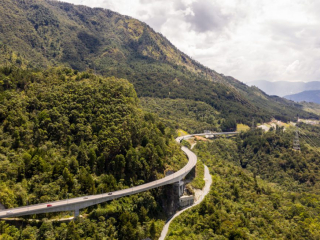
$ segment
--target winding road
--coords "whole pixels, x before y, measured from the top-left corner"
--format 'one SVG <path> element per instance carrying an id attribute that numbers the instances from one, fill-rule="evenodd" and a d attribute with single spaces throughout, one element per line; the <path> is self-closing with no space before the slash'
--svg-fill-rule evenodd
<path id="1" fill-rule="evenodd" d="M 184 178 L 195 166 L 197 162 L 197 157 L 192 151 L 185 147 L 181 147 L 182 151 L 186 154 L 189 160 L 187 164 L 181 169 L 175 173 L 158 180 L 141 185 L 130 188 L 117 191 L 109 193 L 73 198 L 70 199 L 32 205 L 4 210 L 0 212 L 0 218 L 5 218 L 16 217 L 35 214 L 54 212 L 71 211 L 75 211 L 75 217 L 79 216 L 79 210 L 90 206 L 109 201 L 122 197 L 146 191 L 151 189 L 178 182 Z M 227 135 L 238 134 L 235 132 L 231 132 L 227 133 L 211 133 L 195 134 L 179 137 L 175 140 L 179 143 L 184 139 L 186 139 L 196 135 L 198 136 L 205 135 L 213 136 L 216 135 Z"/>
<path id="2" fill-rule="evenodd" d="M 205 185 L 203 189 L 202 190 L 203 192 L 199 199 L 192 205 L 179 211 L 172 216 L 168 222 L 166 222 L 165 226 L 164 226 L 160 236 L 159 240 L 164 240 L 168 232 L 171 222 L 182 213 L 187 210 L 199 204 L 203 201 L 205 196 L 210 192 L 210 188 L 212 183 L 212 179 L 208 168 L 205 164 L 204 166 L 204 175 Z"/>

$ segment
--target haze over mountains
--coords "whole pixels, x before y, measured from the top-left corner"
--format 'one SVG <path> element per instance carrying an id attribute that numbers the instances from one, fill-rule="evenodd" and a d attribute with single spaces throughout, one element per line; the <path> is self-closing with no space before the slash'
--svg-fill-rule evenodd
<path id="1" fill-rule="evenodd" d="M 320 104 L 320 90 L 312 90 L 308 91 L 304 91 L 300 93 L 284 96 L 285 98 L 296 102 L 300 102 L 304 101 L 307 102 L 311 102 Z"/>
<path id="2" fill-rule="evenodd" d="M 309 90 L 320 90 L 320 81 L 304 82 L 298 82 L 280 81 L 274 82 L 263 80 L 259 80 L 246 83 L 250 86 L 256 86 L 269 95 L 276 95 L 282 97 L 289 95 L 298 93 Z"/>

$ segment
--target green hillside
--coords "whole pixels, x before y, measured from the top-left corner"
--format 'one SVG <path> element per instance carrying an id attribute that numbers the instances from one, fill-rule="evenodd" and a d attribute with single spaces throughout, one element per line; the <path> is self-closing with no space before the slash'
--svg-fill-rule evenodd
<path id="1" fill-rule="evenodd" d="M 179 129 L 183 129 L 190 133 L 199 133 L 205 129 L 218 130 L 220 131 L 221 118 L 220 113 L 216 111 L 213 107 L 203 102 L 181 99 L 157 98 L 143 97 L 139 99 L 142 106 L 146 111 L 154 113 L 158 115 L 165 124 L 174 128 Z"/>
<path id="2" fill-rule="evenodd" d="M 85 72 L 81 73 L 67 68 L 55 68 L 44 71 L 34 71 L 3 67 L 0 70 L 0 78 L 4 80 L 0 92 L 0 202 L 7 208 L 17 207 L 69 198 L 118 190 L 162 178 L 167 170 L 177 170 L 186 164 L 187 159 L 172 138 L 173 130 L 168 128 L 153 115 L 138 108 L 138 99 L 133 87 L 127 80 L 101 77 Z M 159 218 L 165 217 L 162 200 L 165 188 L 140 194 L 90 208 L 86 210 L 89 218 L 86 222 L 93 230 L 106 222 L 100 217 L 108 215 L 113 226 L 110 231 L 93 233 L 96 237 L 117 236 L 121 239 L 139 239 L 149 236 L 149 224 L 162 224 Z M 22 239 L 37 239 L 42 236 L 37 230 L 41 227 L 35 223 L 36 229 L 29 226 L 21 230 Z M 6 227 L 1 222 L 0 235 L 5 234 L 15 237 L 15 232 L 5 231 Z M 41 217 L 51 218 L 57 214 L 45 214 Z M 85 237 L 91 235 L 84 231 L 80 236 Z M 29 237 L 31 233 L 39 237 Z"/>
<path id="3" fill-rule="evenodd" d="M 287 131 L 283 132 L 281 128 L 265 133 L 259 130 L 244 133 L 237 137 L 232 139 L 221 138 L 210 142 L 201 142 L 197 144 L 194 150 L 202 162 L 208 166 L 212 175 L 213 183 L 209 195 L 201 204 L 182 214 L 172 222 L 166 239 L 174 240 L 191 239 L 312 239 L 319 239 L 320 235 L 319 228 L 320 224 L 319 217 L 320 198 L 319 193 L 319 137 L 319 127 L 313 127 L 302 125 L 300 130 L 306 133 L 310 131 L 314 133 L 313 138 L 301 137 L 302 152 L 292 151 L 293 132 Z M 314 142 L 318 148 L 309 146 Z"/>
<path id="4" fill-rule="evenodd" d="M 304 106 L 275 96 L 269 96 L 255 87 L 250 87 L 231 77 L 227 77 L 198 63 L 172 45 L 166 38 L 138 20 L 108 10 L 74 5 L 53 0 L 1 0 L 0 8 L 0 203 L 9 208 L 123 189 L 161 178 L 170 170 L 176 171 L 186 164 L 187 159 L 174 140 L 177 131 L 200 132 L 206 129 L 218 131 L 233 131 L 240 122 L 251 126 L 253 117 L 256 123 L 269 121 L 272 117 L 285 121 L 301 118 L 320 118 L 315 113 L 303 111 Z M 190 212 L 185 213 L 173 223 L 168 239 L 265 239 L 269 238 L 288 239 L 319 239 L 319 179 L 317 146 L 302 140 L 302 153 L 291 151 L 293 131 L 276 128 L 266 134 L 259 130 L 246 132 L 233 139 L 221 138 L 213 142 L 196 144 L 195 151 L 201 161 L 210 167 L 213 178 L 213 187 L 207 200 Z M 17 225 L 0 220 L 0 239 L 157 239 L 167 217 L 170 208 L 174 208 L 172 188 L 167 186 L 84 209 L 81 213 L 84 217 L 68 223 L 47 221 L 52 218 L 65 217 L 72 213 L 53 213 L 27 217 Z M 318 138 L 319 128 L 300 123 L 301 130 L 315 143 L 320 142 Z M 201 172 L 191 186 L 204 186 Z M 199 161 L 196 172 L 203 167 Z M 29 220 L 37 217 L 43 221 Z"/>
<path id="5" fill-rule="evenodd" d="M 238 122 L 249 124 L 254 117 L 258 123 L 267 121 L 273 116 L 286 120 L 295 118 L 299 114 L 302 118 L 318 117 L 311 113 L 304 112 L 299 104 L 268 96 L 259 90 L 247 86 L 232 78 L 223 76 L 193 60 L 175 47 L 163 36 L 155 32 L 146 24 L 132 18 L 107 10 L 74 5 L 56 1 L 34 0 L 5 0 L 0 2 L 0 13 L 2 17 L 0 21 L 0 35 L 2 62 L 14 63 L 25 68 L 39 68 L 64 64 L 80 71 L 91 69 L 103 75 L 127 79 L 133 83 L 139 97 L 144 97 L 178 99 L 186 99 L 194 101 L 200 101 L 208 104 L 221 114 L 221 118 L 232 118 Z"/>

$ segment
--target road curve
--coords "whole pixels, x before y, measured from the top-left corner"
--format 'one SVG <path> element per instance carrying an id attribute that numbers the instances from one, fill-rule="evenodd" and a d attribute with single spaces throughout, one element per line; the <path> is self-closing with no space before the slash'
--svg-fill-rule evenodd
<path id="1" fill-rule="evenodd" d="M 212 183 L 212 179 L 208 168 L 205 164 L 204 167 L 205 174 L 204 172 L 205 185 L 203 189 L 203 193 L 199 199 L 192 205 L 179 211 L 173 216 L 171 218 L 165 225 L 162 230 L 159 240 L 164 240 L 168 232 L 171 222 L 182 213 L 187 210 L 199 204 L 203 201 L 205 196 L 210 192 L 210 188 Z"/>
<path id="2" fill-rule="evenodd" d="M 179 181 L 185 177 L 195 166 L 197 161 L 197 157 L 192 151 L 185 147 L 181 147 L 182 151 L 186 154 L 189 160 L 187 164 L 181 169 L 175 173 L 158 180 L 134 187 L 113 192 L 111 196 L 109 193 L 94 195 L 83 197 L 79 197 L 70 199 L 38 204 L 15 208 L 5 210 L 0 212 L 0 219 L 3 218 L 16 217 L 35 214 L 54 212 L 71 211 L 75 211 L 75 213 L 79 214 L 79 210 L 90 206 L 109 201 L 122 197 L 146 191 L 155 188 L 174 183 Z M 176 141 L 180 143 L 182 139 L 185 139 L 191 137 L 195 135 L 224 135 L 237 134 L 235 132 L 231 133 L 216 133 L 210 134 L 206 133 L 189 135 L 177 138 Z M 47 207 L 48 204 L 52 206 Z"/>
<path id="3" fill-rule="evenodd" d="M 210 188 L 212 184 L 212 178 L 209 171 L 208 167 L 205 164 L 204 166 L 204 175 L 205 185 L 203 189 L 202 188 L 203 193 L 200 197 L 194 204 L 175 213 L 176 214 L 172 216 L 169 221 L 167 221 L 162 230 L 159 240 L 164 240 L 168 232 L 171 222 L 182 213 L 187 210 L 197 205 L 203 201 L 205 196 L 210 192 Z M 195 142 L 191 147 L 191 150 L 196 144 Z"/>

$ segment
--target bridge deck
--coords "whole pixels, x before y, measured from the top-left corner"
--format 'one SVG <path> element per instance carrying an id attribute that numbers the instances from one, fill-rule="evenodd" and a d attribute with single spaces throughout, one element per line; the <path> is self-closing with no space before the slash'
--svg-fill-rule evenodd
<path id="1" fill-rule="evenodd" d="M 91 195 L 84 197 L 79 197 L 70 199 L 51 202 L 43 203 L 21 207 L 9 209 L 0 212 L 0 218 L 16 217 L 35 214 L 66 211 L 74 211 L 78 213 L 80 208 L 81 209 L 104 202 L 113 200 L 121 197 L 139 193 L 158 187 L 159 187 L 177 182 L 184 178 L 195 166 L 197 162 L 197 157 L 192 151 L 185 147 L 181 147 L 182 151 L 186 154 L 189 160 L 187 164 L 181 169 L 175 173 L 158 180 L 141 185 L 130 188 L 112 192 L 112 194 L 108 193 L 95 195 Z M 223 135 L 238 134 L 235 132 L 230 133 L 214 133 L 194 134 L 176 138 L 176 141 L 180 143 L 182 139 L 185 139 L 197 135 Z M 50 207 L 47 206 L 49 203 Z"/>

